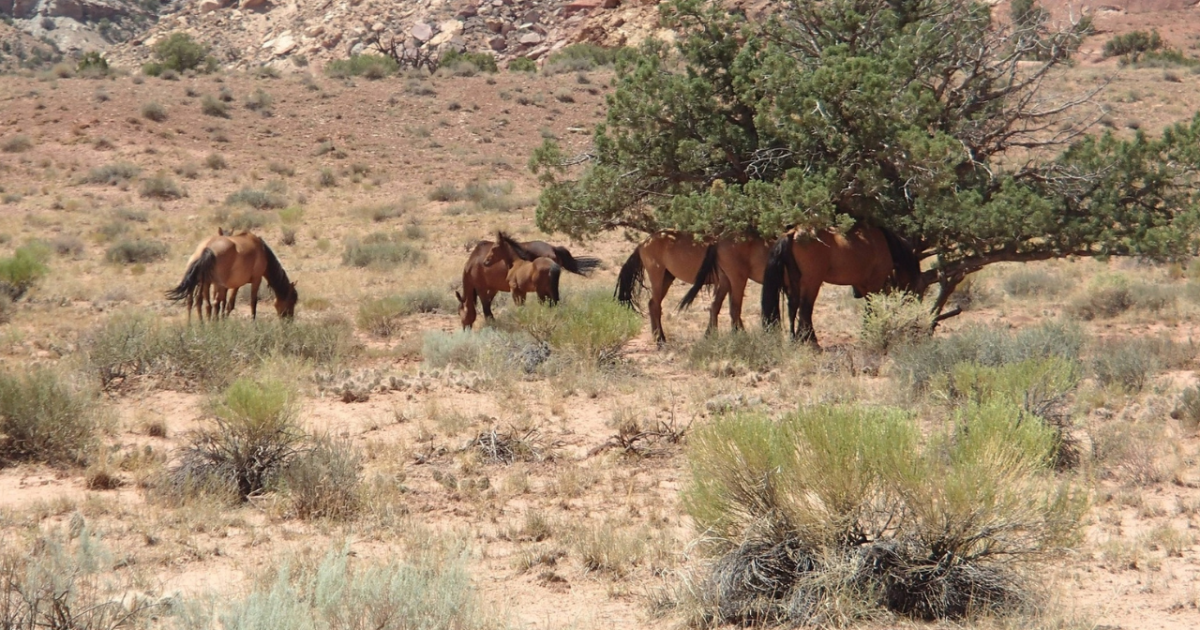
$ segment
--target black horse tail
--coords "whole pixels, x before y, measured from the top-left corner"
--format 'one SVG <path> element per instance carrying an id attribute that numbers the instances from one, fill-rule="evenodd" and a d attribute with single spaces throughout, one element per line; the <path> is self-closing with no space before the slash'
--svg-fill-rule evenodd
<path id="1" fill-rule="evenodd" d="M 567 248 L 560 246 L 553 246 L 553 250 L 558 261 L 562 268 L 571 273 L 583 276 L 587 276 L 601 264 L 601 260 L 598 258 L 587 256 L 574 257 Z"/>
<path id="2" fill-rule="evenodd" d="M 702 263 L 696 276 L 693 281 L 692 286 L 679 303 L 678 310 L 682 311 L 689 307 L 705 286 L 711 284 L 715 286 L 718 281 L 718 244 L 712 243 L 706 250 Z"/>
<path id="3" fill-rule="evenodd" d="M 640 253 L 640 244 L 623 265 L 619 272 L 615 296 L 618 302 L 630 308 L 635 311 L 639 311 L 638 307 L 635 302 L 636 295 L 639 289 L 644 287 L 644 268 Z"/>
<path id="4" fill-rule="evenodd" d="M 897 287 L 903 291 L 916 292 L 916 285 L 920 276 L 920 263 L 911 246 L 896 234 L 886 228 L 879 228 L 886 240 L 893 263 L 894 275 L 898 281 L 903 275 L 907 279 L 902 283 L 898 282 Z"/>
<path id="5" fill-rule="evenodd" d="M 550 306 L 557 305 L 560 300 L 559 283 L 560 285 L 560 277 L 564 267 L 553 263 L 549 271 L 550 287 Z"/>
<path id="6" fill-rule="evenodd" d="M 764 271 L 762 294 L 762 318 L 764 330 L 778 325 L 780 321 L 780 294 L 785 290 L 785 271 L 789 271 L 796 276 L 791 279 L 793 284 L 798 283 L 799 279 L 799 268 L 795 261 L 792 253 L 793 235 L 790 233 L 777 240 L 770 250 L 767 264 Z"/>
<path id="7" fill-rule="evenodd" d="M 193 294 L 211 273 L 216 261 L 216 256 L 211 249 L 206 248 L 198 259 L 191 263 L 187 268 L 180 284 L 173 289 L 168 290 L 165 294 L 168 299 L 175 301 L 179 301 Z"/>

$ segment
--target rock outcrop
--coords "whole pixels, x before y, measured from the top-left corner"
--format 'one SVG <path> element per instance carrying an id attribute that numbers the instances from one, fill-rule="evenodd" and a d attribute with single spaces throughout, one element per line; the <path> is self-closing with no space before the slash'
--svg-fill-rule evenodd
<path id="1" fill-rule="evenodd" d="M 51 43 L 64 53 L 76 53 L 108 49 L 113 43 L 147 27 L 157 16 L 133 0 L 0 0 L 0 14 L 10 17 L 15 27 L 34 37 Z"/>

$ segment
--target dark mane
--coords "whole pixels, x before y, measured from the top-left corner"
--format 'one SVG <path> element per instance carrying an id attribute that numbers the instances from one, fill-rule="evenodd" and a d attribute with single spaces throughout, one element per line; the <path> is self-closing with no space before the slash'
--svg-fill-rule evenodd
<path id="1" fill-rule="evenodd" d="M 519 243 L 506 233 L 502 231 L 497 231 L 497 243 L 505 245 L 510 248 L 513 253 L 514 257 L 528 261 L 532 261 L 538 257 L 526 249 Z"/>
<path id="2" fill-rule="evenodd" d="M 267 283 L 277 297 L 285 298 L 289 298 L 295 290 L 292 286 L 290 281 L 285 271 L 279 262 L 276 256 L 266 243 L 260 240 L 267 259 L 266 275 Z"/>

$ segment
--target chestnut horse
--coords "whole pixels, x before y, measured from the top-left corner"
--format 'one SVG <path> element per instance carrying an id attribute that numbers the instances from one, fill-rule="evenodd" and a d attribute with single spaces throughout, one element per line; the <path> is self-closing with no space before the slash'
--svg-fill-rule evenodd
<path id="1" fill-rule="evenodd" d="M 201 283 L 185 296 L 185 304 L 187 308 L 188 321 L 191 322 L 193 302 L 199 321 L 203 322 L 206 313 L 204 309 L 207 305 L 207 315 L 210 321 L 213 317 L 213 308 L 214 298 L 217 305 L 217 317 L 222 316 L 225 305 L 227 290 L 223 287 L 219 287 L 201 278 Z M 231 235 L 231 231 L 218 227 L 218 234 L 201 242 L 187 263 L 188 268 L 201 257 L 206 249 L 219 237 Z"/>
<path id="2" fill-rule="evenodd" d="M 290 281 L 272 250 L 256 235 L 246 232 L 236 234 L 213 237 L 200 246 L 200 255 L 190 262 L 179 285 L 166 293 L 168 298 L 176 301 L 198 294 L 203 298 L 209 286 L 220 293 L 238 288 L 246 284 L 251 284 L 251 309 L 252 319 L 256 319 L 258 291 L 264 276 L 276 297 L 275 308 L 281 318 L 289 319 L 293 317 L 298 295 L 294 283 Z M 232 300 L 225 310 L 232 310 Z"/>
<path id="3" fill-rule="evenodd" d="M 920 275 L 920 264 L 910 246 L 893 233 L 884 229 L 857 225 L 845 234 L 831 230 L 822 230 L 810 235 L 798 235 L 794 230 L 778 240 L 772 247 L 764 279 L 762 302 L 764 323 L 776 325 L 780 317 L 780 292 L 786 288 L 789 295 L 789 322 L 793 337 L 817 345 L 817 340 L 812 324 L 813 307 L 822 285 L 826 283 L 852 286 L 856 298 L 890 289 L 914 291 Z"/>
<path id="4" fill-rule="evenodd" d="M 512 261 L 507 275 L 507 279 L 515 304 L 520 305 L 524 304 L 526 296 L 529 292 L 535 292 L 541 303 L 548 303 L 552 306 L 559 302 L 559 282 L 562 268 L 551 259 L 544 257 L 539 257 L 530 262 L 517 258 Z"/>
<path id="5" fill-rule="evenodd" d="M 490 307 L 497 292 L 509 292 L 508 276 L 509 266 L 493 256 L 491 266 L 485 263 L 500 240 L 513 240 L 500 232 L 496 241 L 479 241 L 464 264 L 462 292 L 454 292 L 459 303 L 460 321 L 464 329 L 470 329 L 477 317 L 476 303 L 480 303 L 486 320 L 495 319 Z M 586 276 L 599 266 L 600 259 L 583 256 L 575 257 L 565 247 L 552 245 L 541 241 L 515 243 L 519 251 L 524 253 L 515 257 L 524 260 L 533 260 L 537 258 L 546 258 L 556 263 L 565 271 Z"/>
<path id="6" fill-rule="evenodd" d="M 708 333 L 716 330 L 718 317 L 726 296 L 731 295 L 731 320 L 734 328 L 742 328 L 741 309 L 745 287 L 748 280 L 762 281 L 769 253 L 766 241 L 759 239 L 736 241 L 727 238 L 707 246 L 686 232 L 660 231 L 650 236 L 639 245 L 621 268 L 615 293 L 619 302 L 636 309 L 634 302 L 639 288 L 643 288 L 648 275 L 651 293 L 648 306 L 653 337 L 660 346 L 666 341 L 662 326 L 662 302 L 675 278 L 694 285 L 679 306 L 684 309 L 692 302 L 703 286 L 714 285 L 715 291 L 709 314 Z"/>

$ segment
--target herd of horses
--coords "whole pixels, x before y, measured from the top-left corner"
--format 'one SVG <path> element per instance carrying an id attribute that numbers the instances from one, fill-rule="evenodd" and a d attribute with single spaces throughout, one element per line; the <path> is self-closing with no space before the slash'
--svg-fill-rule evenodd
<path id="1" fill-rule="evenodd" d="M 787 298 L 789 327 L 794 338 L 816 345 L 817 341 L 812 324 L 813 307 L 823 283 L 852 286 L 856 297 L 891 290 L 914 291 L 920 278 L 920 264 L 908 243 L 884 229 L 859 225 L 843 233 L 832 229 L 803 233 L 794 230 L 773 242 L 763 238 L 703 242 L 685 232 L 663 231 L 652 234 L 638 245 L 619 271 L 615 296 L 620 303 L 637 310 L 636 300 L 641 289 L 650 289 L 648 308 L 653 338 L 661 345 L 667 340 L 662 327 L 662 303 L 676 278 L 693 285 L 679 304 L 681 309 L 689 307 L 706 286 L 714 289 L 707 331 L 714 332 L 725 298 L 729 297 L 732 328 L 744 329 L 741 314 L 746 286 L 750 280 L 762 285 L 762 318 L 764 328 L 779 325 L 781 295 Z M 239 287 L 251 285 L 251 316 L 255 318 L 260 285 L 264 277 L 275 296 L 275 309 L 282 318 L 291 319 L 299 295 L 271 249 L 257 235 L 244 231 L 234 234 L 218 228 L 218 234 L 203 241 L 192 255 L 180 284 L 166 293 L 170 299 L 186 302 L 189 322 L 193 305 L 200 320 L 226 317 L 233 309 Z M 493 319 L 491 305 L 498 292 L 511 292 L 515 304 L 522 305 L 530 292 L 547 304 L 558 304 L 561 271 L 587 276 L 601 264 L 598 258 L 572 255 L 566 248 L 541 241 L 519 242 L 504 232 L 498 232 L 494 241 L 479 241 L 464 265 L 461 291 L 456 291 L 462 328 L 471 329 L 477 318 L 477 303 L 487 320 Z"/>

